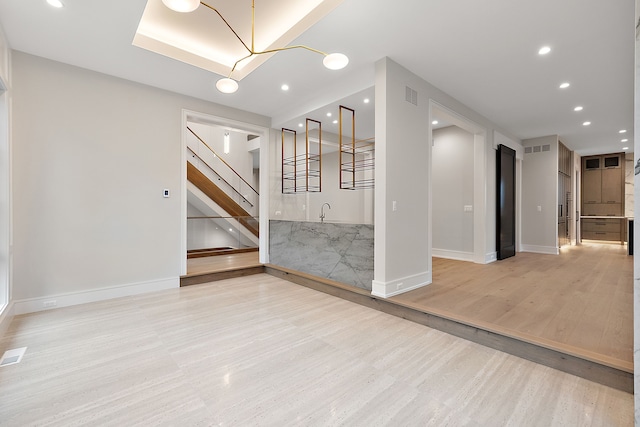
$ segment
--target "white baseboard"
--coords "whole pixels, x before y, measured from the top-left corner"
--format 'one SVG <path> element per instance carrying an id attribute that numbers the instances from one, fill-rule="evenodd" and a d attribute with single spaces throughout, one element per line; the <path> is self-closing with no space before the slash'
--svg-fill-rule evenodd
<path id="1" fill-rule="evenodd" d="M 497 260 L 497 252 L 492 252 L 485 255 L 485 264 L 486 264 L 498 261 Z"/>
<path id="2" fill-rule="evenodd" d="M 372 282 L 372 295 L 379 297 L 386 298 L 403 293 L 431 284 L 432 280 L 432 271 L 427 272 L 387 282 L 381 282 L 374 280 Z"/>
<path id="3" fill-rule="evenodd" d="M 12 300 L 0 314 L 0 338 L 4 336 L 15 314 L 15 306 Z"/>
<path id="4" fill-rule="evenodd" d="M 174 278 L 162 279 L 156 280 L 96 289 L 70 293 L 51 295 L 45 297 L 41 297 L 14 301 L 14 314 L 18 315 L 69 306 L 87 303 L 140 294 L 150 292 L 175 288 L 180 287 L 180 278 Z"/>
<path id="5" fill-rule="evenodd" d="M 466 252 L 450 250 L 432 248 L 432 256 L 435 257 L 456 260 L 474 262 L 474 252 Z"/>
<path id="6" fill-rule="evenodd" d="M 558 248 L 556 247 L 541 246 L 533 245 L 528 245 L 522 244 L 521 247 L 521 252 L 528 252 L 544 254 L 558 255 L 559 253 Z"/>

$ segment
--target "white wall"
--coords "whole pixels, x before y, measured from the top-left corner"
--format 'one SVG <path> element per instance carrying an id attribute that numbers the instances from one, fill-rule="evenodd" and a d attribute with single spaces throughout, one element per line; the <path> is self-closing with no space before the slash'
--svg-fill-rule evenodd
<path id="1" fill-rule="evenodd" d="M 42 299 L 58 295 L 64 303 L 65 295 L 82 294 L 84 300 L 91 298 L 91 294 L 104 295 L 104 289 L 117 289 L 117 295 L 133 290 L 178 286 L 181 262 L 181 160 L 182 110 L 187 109 L 269 127 L 268 118 L 13 51 L 14 98 L 13 115 L 14 262 L 15 299 L 26 300 L 24 310 L 40 309 Z M 165 200 L 161 195 L 164 188 L 171 189 L 172 197 Z"/>
<path id="2" fill-rule="evenodd" d="M 375 264 L 374 295 L 387 296 L 429 283 L 431 279 L 431 209 L 429 189 L 431 182 L 431 145 L 430 124 L 432 119 L 429 106 L 433 104 L 452 112 L 464 122 L 472 124 L 474 131 L 474 179 L 476 183 L 474 199 L 474 225 L 474 243 L 483 259 L 476 262 L 487 262 L 495 258 L 495 164 L 494 131 L 519 144 L 519 140 L 490 121 L 388 58 L 383 58 L 376 63 L 376 93 L 375 97 L 376 121 Z M 417 107 L 405 100 L 407 86 L 417 91 Z M 410 186 L 410 182 L 425 182 L 424 187 Z M 396 200 L 397 212 L 391 209 Z"/>
<path id="3" fill-rule="evenodd" d="M 524 251 L 553 254 L 558 254 L 557 239 L 558 231 L 557 220 L 558 216 L 557 207 L 558 177 L 558 139 L 557 135 L 522 140 L 523 147 L 532 147 L 550 145 L 550 150 L 530 153 L 525 153 L 522 165 L 522 234 L 521 249 Z"/>
<path id="4" fill-rule="evenodd" d="M 12 86 L 10 70 L 10 58 L 8 45 L 2 28 L 0 26 L 0 336 L 9 323 L 13 312 L 11 304 L 12 296 L 12 257 L 11 242 L 12 238 L 11 231 L 11 142 L 10 116 L 12 91 Z"/>
<path id="5" fill-rule="evenodd" d="M 233 232 L 229 232 L 227 227 L 223 226 L 226 222 L 220 221 L 220 225 L 215 219 L 192 219 L 187 221 L 187 250 L 226 247 L 238 248 L 243 246 L 240 242 L 237 229 L 232 227 Z M 191 204 L 187 204 L 187 213 L 188 217 L 205 217 L 206 215 Z"/>
<path id="6" fill-rule="evenodd" d="M 474 249 L 474 220 L 473 211 L 464 212 L 464 206 L 470 206 L 473 210 L 474 198 L 474 138 L 472 134 L 456 126 L 450 126 L 433 131 L 432 164 L 432 180 L 433 246 L 434 256 L 471 260 Z"/>
<path id="7" fill-rule="evenodd" d="M 388 58 L 376 62 L 375 103 L 376 166 L 375 173 L 375 239 L 374 252 L 375 264 L 372 294 L 386 297 L 431 283 L 431 237 L 429 233 L 429 225 L 431 221 L 430 202 L 430 187 L 431 139 L 429 121 L 429 100 L 424 81 Z M 417 106 L 405 100 L 406 86 L 417 91 Z"/>

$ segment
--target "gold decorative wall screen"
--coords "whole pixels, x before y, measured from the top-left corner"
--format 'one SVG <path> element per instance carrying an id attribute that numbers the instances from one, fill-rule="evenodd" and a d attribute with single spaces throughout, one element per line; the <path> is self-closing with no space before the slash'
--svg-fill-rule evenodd
<path id="1" fill-rule="evenodd" d="M 281 182 L 283 194 L 291 194 L 303 192 L 320 192 L 322 184 L 322 125 L 320 121 L 307 118 L 306 121 L 304 150 L 298 147 L 298 136 L 296 131 L 290 129 L 282 128 L 281 134 L 282 164 L 282 178 Z"/>
<path id="2" fill-rule="evenodd" d="M 374 175 L 375 163 L 375 151 L 374 138 L 369 138 L 360 140 L 356 140 L 355 110 L 341 105 L 339 107 L 339 142 L 340 150 L 339 154 L 340 170 L 340 189 L 346 189 L 351 190 L 373 188 L 375 183 Z"/>

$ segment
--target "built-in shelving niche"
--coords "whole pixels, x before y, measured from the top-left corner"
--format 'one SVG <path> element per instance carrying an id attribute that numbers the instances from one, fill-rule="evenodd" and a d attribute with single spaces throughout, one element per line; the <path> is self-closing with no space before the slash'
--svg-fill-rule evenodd
<path id="1" fill-rule="evenodd" d="M 340 168 L 340 188 L 351 190 L 373 188 L 375 183 L 374 177 L 375 161 L 375 149 L 374 138 L 363 139 L 359 140 L 356 137 L 355 114 L 355 110 L 341 105 L 339 107 L 339 140 L 340 152 L 339 156 Z"/>
<path id="2" fill-rule="evenodd" d="M 297 132 L 293 130 L 282 128 L 282 194 L 290 194 L 306 192 L 321 192 L 322 188 L 322 125 L 320 121 L 307 118 L 306 123 L 304 148 L 300 142 L 299 144 Z"/>

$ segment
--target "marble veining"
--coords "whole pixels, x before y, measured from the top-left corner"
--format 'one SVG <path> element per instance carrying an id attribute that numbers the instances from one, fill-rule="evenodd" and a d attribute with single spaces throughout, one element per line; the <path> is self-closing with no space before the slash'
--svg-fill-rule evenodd
<path id="1" fill-rule="evenodd" d="M 374 250 L 373 225 L 285 221 L 279 221 L 271 220 L 270 225 L 270 263 L 369 290 L 373 279 L 373 256 Z"/>
<path id="2" fill-rule="evenodd" d="M 635 168 L 634 159 L 634 153 L 630 153 L 626 152 L 625 155 L 625 211 L 625 217 L 634 217 L 634 166 Z"/>

